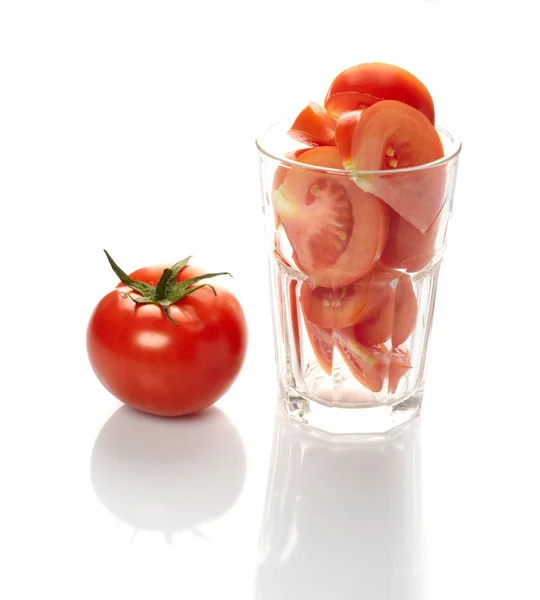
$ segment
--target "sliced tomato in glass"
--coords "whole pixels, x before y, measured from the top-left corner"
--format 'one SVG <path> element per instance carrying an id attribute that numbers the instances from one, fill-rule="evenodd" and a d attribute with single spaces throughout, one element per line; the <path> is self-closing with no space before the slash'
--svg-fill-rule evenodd
<path id="1" fill-rule="evenodd" d="M 304 317 L 305 326 L 316 360 L 323 371 L 328 375 L 332 375 L 333 357 L 333 332 L 330 330 L 318 327 L 305 318 Z"/>
<path id="2" fill-rule="evenodd" d="M 352 140 L 354 132 L 362 114 L 363 110 L 355 110 L 342 114 L 339 118 L 336 125 L 335 138 L 336 145 L 344 168 L 348 169 L 352 168 L 351 150 Z"/>
<path id="3" fill-rule="evenodd" d="M 413 74 L 402 68 L 391 64 L 381 63 L 364 63 L 349 68 L 340 73 L 333 81 L 327 93 L 325 101 L 325 107 L 330 114 L 337 118 L 345 112 L 368 107 L 381 100 L 396 100 L 407 104 L 422 112 L 431 123 L 435 123 L 433 99 L 426 86 Z"/>
<path id="4" fill-rule="evenodd" d="M 336 119 L 328 114 L 325 108 L 314 102 L 310 102 L 299 114 L 288 132 L 291 137 L 300 142 L 312 146 L 330 146 L 335 144 Z"/>
<path id="5" fill-rule="evenodd" d="M 401 346 L 393 348 L 390 355 L 390 362 L 388 380 L 388 390 L 390 394 L 395 393 L 401 379 L 412 367 L 410 360 L 410 353 L 405 345 L 401 345 Z"/>
<path id="6" fill-rule="evenodd" d="M 277 168 L 274 175 L 273 184 L 273 190 L 277 190 L 283 183 L 291 167 L 280 164 Z M 286 153 L 283 157 L 296 161 L 309 148 L 304 148 Z"/>
<path id="7" fill-rule="evenodd" d="M 398 272 L 388 269 L 376 269 L 350 285 L 336 288 L 314 287 L 307 281 L 302 284 L 300 295 L 300 303 L 305 317 L 320 327 L 336 329 L 346 328 L 367 320 L 379 314 L 382 307 L 387 304 L 391 297 L 393 291 L 392 282 L 397 283 Z"/>
<path id="8" fill-rule="evenodd" d="M 312 284 L 327 287 L 339 287 L 353 282 L 369 272 L 379 259 L 386 243 L 388 232 L 388 207 L 375 196 L 364 192 L 352 182 L 345 173 L 327 172 L 306 168 L 292 167 L 282 185 L 273 194 L 274 206 L 291 244 L 298 267 L 312 279 Z M 336 147 L 325 146 L 306 150 L 297 161 L 309 165 L 332 169 L 343 169 Z"/>
<path id="9" fill-rule="evenodd" d="M 441 213 L 436 219 L 429 229 L 423 233 L 393 210 L 390 210 L 390 225 L 388 239 L 380 260 L 381 264 L 387 267 L 403 269 L 411 273 L 420 271 L 430 263 L 436 252 L 436 242 L 440 227 L 441 219 Z"/>
<path id="10" fill-rule="evenodd" d="M 388 375 L 390 363 L 390 354 L 387 348 L 383 345 L 372 347 L 368 347 L 363 345 L 345 332 L 334 332 L 334 339 L 335 343 L 351 373 L 355 379 L 372 392 L 378 392 L 382 389 L 384 382 Z"/>
<path id="11" fill-rule="evenodd" d="M 391 100 L 380 102 L 364 110 L 355 129 L 351 143 L 352 177 L 360 188 L 379 197 L 404 218 L 424 233 L 430 228 L 440 212 L 445 200 L 446 175 L 444 166 L 392 173 L 391 170 L 420 166 L 436 161 L 444 156 L 444 149 L 438 133 L 426 117 L 419 111 L 401 102 Z M 373 170 L 388 170 L 389 174 L 356 173 L 354 171 L 371 171 Z"/>
<path id="12" fill-rule="evenodd" d="M 418 309 L 416 296 L 410 276 L 402 272 L 385 269 L 389 281 L 384 299 L 371 317 L 353 327 L 347 334 L 362 344 L 372 346 L 384 343 L 391 338 L 393 346 L 398 346 L 408 339 L 415 327 Z"/>

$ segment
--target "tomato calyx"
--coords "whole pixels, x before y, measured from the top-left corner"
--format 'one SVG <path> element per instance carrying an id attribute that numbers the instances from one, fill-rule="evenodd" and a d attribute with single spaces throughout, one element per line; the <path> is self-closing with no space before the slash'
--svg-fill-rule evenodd
<path id="1" fill-rule="evenodd" d="M 171 268 L 165 268 L 156 286 L 141 281 L 135 280 L 128 276 L 115 262 L 105 249 L 104 251 L 111 267 L 122 283 L 140 294 L 139 296 L 126 295 L 137 304 L 156 304 L 160 306 L 166 316 L 174 325 L 179 326 L 171 316 L 169 309 L 171 305 L 179 302 L 187 296 L 204 287 L 209 287 L 217 297 L 217 289 L 209 283 L 196 284 L 202 280 L 224 275 L 232 276 L 229 272 L 208 273 L 178 282 L 177 277 L 181 270 L 187 266 L 192 257 L 190 256 L 176 263 Z"/>

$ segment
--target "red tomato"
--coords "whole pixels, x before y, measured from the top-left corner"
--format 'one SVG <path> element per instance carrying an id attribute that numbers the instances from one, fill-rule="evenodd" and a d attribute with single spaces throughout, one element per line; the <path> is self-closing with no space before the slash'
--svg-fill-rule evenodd
<path id="1" fill-rule="evenodd" d="M 366 347 L 353 338 L 349 337 L 347 332 L 334 332 L 334 341 L 351 373 L 362 385 L 373 392 L 380 392 L 388 373 L 390 362 L 390 357 L 389 352 L 384 345 L 372 347 Z"/>
<path id="2" fill-rule="evenodd" d="M 292 137 L 296 140 L 311 146 L 331 146 L 335 144 L 335 138 L 336 120 L 326 112 L 325 108 L 314 102 L 309 102 L 307 106 L 300 112 L 288 133 Z"/>
<path id="3" fill-rule="evenodd" d="M 387 267 L 404 269 L 409 272 L 418 272 L 428 265 L 436 253 L 436 240 L 440 229 L 441 215 L 439 215 L 430 228 L 424 234 L 394 211 L 391 209 L 389 234 L 386 246 L 381 256 L 380 263 Z"/>
<path id="4" fill-rule="evenodd" d="M 363 192 L 342 173 L 326 173 L 318 170 L 293 167 L 289 172 L 283 184 L 273 195 L 274 205 L 294 252 L 298 267 L 312 279 L 313 283 L 327 287 L 337 287 L 353 282 L 371 270 L 380 257 L 387 239 L 388 227 L 388 209 L 377 197 Z M 336 147 L 320 147 L 308 150 L 299 157 L 298 161 L 307 165 L 338 169 L 342 167 Z"/>
<path id="5" fill-rule="evenodd" d="M 404 69 L 391 64 L 379 63 L 365 63 L 348 68 L 337 76 L 332 83 L 326 96 L 325 105 L 329 113 L 337 118 L 344 112 L 367 107 L 381 100 L 396 100 L 406 103 L 423 113 L 432 124 L 434 123 L 434 106 L 432 98 L 426 86 L 412 74 Z"/>
<path id="6" fill-rule="evenodd" d="M 209 287 L 203 287 L 169 307 L 169 312 L 176 325 L 167 318 L 162 307 L 156 304 L 137 304 L 127 294 L 140 299 L 141 294 L 121 283 L 98 303 L 90 319 L 87 332 L 87 350 L 91 365 L 102 384 L 121 401 L 145 412 L 166 416 L 178 416 L 197 412 L 216 402 L 230 387 L 240 372 L 246 352 L 247 338 L 247 326 L 241 306 L 230 292 L 218 286 L 216 296 Z M 155 286 L 163 273 L 163 267 L 154 266 L 136 270 L 130 278 Z M 204 274 L 200 270 L 185 266 L 178 274 L 177 281 L 184 281 Z"/>
<path id="7" fill-rule="evenodd" d="M 277 168 L 274 175 L 273 184 L 273 190 L 277 190 L 284 182 L 288 172 L 290 169 L 289 165 L 280 164 Z M 285 158 L 287 158 L 295 161 L 308 149 L 304 148 L 289 152 L 285 154 Z"/>
<path id="8" fill-rule="evenodd" d="M 372 272 L 350 285 L 337 288 L 311 287 L 310 283 L 306 281 L 302 285 L 300 297 L 301 306 L 306 318 L 320 327 L 334 329 L 346 328 L 369 319 L 379 314 L 381 307 L 387 303 L 392 293 L 392 282 L 396 282 L 396 271 L 380 269 Z"/>
<path id="9" fill-rule="evenodd" d="M 304 321 L 307 334 L 317 361 L 322 370 L 328 375 L 332 375 L 333 357 L 333 334 L 332 330 L 320 328 L 315 325 L 305 318 Z"/>
<path id="10" fill-rule="evenodd" d="M 344 168 L 348 169 L 352 169 L 351 146 L 354 132 L 362 114 L 363 110 L 355 110 L 349 112 L 343 113 L 339 118 L 337 122 L 335 134 L 335 142 Z"/>
<path id="11" fill-rule="evenodd" d="M 409 351 L 405 345 L 401 345 L 392 349 L 390 357 L 390 361 L 388 381 L 388 390 L 390 394 L 395 393 L 401 379 L 407 372 L 411 368 Z"/>
<path id="12" fill-rule="evenodd" d="M 419 111 L 401 102 L 388 100 L 379 102 L 365 110 L 354 131 L 351 148 L 353 169 L 358 171 L 387 170 L 406 168 L 423 165 L 438 160 L 444 156 L 444 150 L 438 133 L 426 117 Z M 426 232 L 431 226 L 440 212 L 445 200 L 445 175 L 444 166 L 385 175 L 375 174 L 359 174 L 352 177 L 363 190 L 374 194 L 383 200 L 404 218 L 421 231 Z"/>
<path id="13" fill-rule="evenodd" d="M 394 346 L 398 346 L 407 340 L 416 326 L 417 310 L 417 302 L 416 297 L 410 276 L 400 272 L 389 269 L 385 271 L 388 275 L 388 285 L 378 309 L 371 317 L 355 326 L 349 335 L 366 346 L 372 346 L 384 343 L 391 338 Z"/>

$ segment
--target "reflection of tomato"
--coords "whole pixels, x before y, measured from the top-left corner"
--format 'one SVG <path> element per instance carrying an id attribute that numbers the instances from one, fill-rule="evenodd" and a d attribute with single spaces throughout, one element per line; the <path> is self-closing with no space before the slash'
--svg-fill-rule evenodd
<path id="1" fill-rule="evenodd" d="M 350 335 L 359 342 L 367 346 L 382 344 L 392 337 L 393 346 L 398 346 L 407 340 L 415 327 L 417 314 L 417 301 L 412 282 L 409 276 L 394 270 L 394 275 L 378 310 L 368 319 L 356 325 Z M 386 273 L 391 274 L 392 270 L 386 269 Z M 394 286 L 397 279 L 397 285 Z"/>
<path id="2" fill-rule="evenodd" d="M 204 287 L 170 305 L 168 311 L 174 323 L 169 320 L 161 306 L 153 303 L 137 304 L 133 299 L 141 299 L 141 294 L 135 290 L 135 282 L 133 287 L 121 284 L 98 303 L 90 319 L 87 332 L 87 349 L 91 365 L 102 384 L 121 401 L 143 411 L 164 416 L 179 416 L 199 411 L 209 406 L 225 393 L 235 380 L 243 364 L 247 342 L 247 330 L 245 318 L 239 303 L 231 293 L 217 286 L 217 295 L 208 287 Z M 163 267 L 149 267 L 135 271 L 130 279 L 156 286 L 164 272 Z M 181 269 L 174 281 L 184 281 L 202 275 L 201 271 L 188 266 Z"/>
<path id="3" fill-rule="evenodd" d="M 332 330 L 325 329 L 318 327 L 305 318 L 304 319 L 305 327 L 316 359 L 322 370 L 328 375 L 332 375 L 333 357 L 333 334 Z"/>
<path id="4" fill-rule="evenodd" d="M 419 271 L 428 265 L 436 253 L 436 241 L 440 226 L 441 214 L 427 231 L 423 233 L 391 209 L 390 216 L 390 226 L 388 240 L 380 260 L 381 264 L 387 267 L 404 269 L 409 272 L 415 272 Z"/>
<path id="5" fill-rule="evenodd" d="M 311 146 L 323 146 L 335 144 L 335 138 L 336 120 L 326 112 L 326 109 L 314 102 L 309 102 L 307 106 L 302 110 L 296 118 L 288 133 L 292 137 L 296 140 Z"/>
<path id="6" fill-rule="evenodd" d="M 365 110 L 354 131 L 351 149 L 352 169 L 360 171 L 400 169 L 423 165 L 438 160 L 444 156 L 444 150 L 438 133 L 426 117 L 419 111 L 401 102 L 393 101 L 381 101 Z M 404 218 L 423 232 L 428 230 L 438 215 L 443 205 L 445 197 L 445 175 L 444 166 L 391 174 L 387 175 L 367 174 L 361 173 L 354 177 L 357 184 L 366 191 L 374 194 L 383 200 Z"/>
<path id="7" fill-rule="evenodd" d="M 299 268 L 312 278 L 313 283 L 329 287 L 345 285 L 354 281 L 370 271 L 379 258 L 386 242 L 388 230 L 388 209 L 377 197 L 363 192 L 343 174 L 294 167 L 290 169 L 283 184 L 273 195 L 275 208 L 294 252 Z M 338 169 L 343 168 L 336 147 L 320 147 L 308 150 L 299 157 L 297 161 L 308 165 Z"/>
<path id="8" fill-rule="evenodd" d="M 372 392 L 377 392 L 381 391 L 385 380 L 388 375 L 388 371 L 390 362 L 389 352 L 384 345 L 372 347 L 368 347 L 363 345 L 353 338 L 349 337 L 347 332 L 334 332 L 334 337 L 337 347 L 350 370 L 352 375 L 363 385 Z"/>
<path id="9" fill-rule="evenodd" d="M 355 110 L 349 112 L 343 113 L 339 118 L 337 122 L 335 136 L 336 147 L 337 147 L 344 168 L 348 169 L 352 168 L 351 149 L 352 141 L 355 129 L 362 114 L 362 110 Z"/>
<path id="10" fill-rule="evenodd" d="M 378 315 L 380 308 L 389 301 L 392 291 L 392 282 L 396 283 L 401 273 L 388 269 L 376 269 L 350 285 L 337 288 L 311 287 L 308 281 L 302 284 L 300 299 L 302 308 L 306 317 L 319 327 L 336 329 L 349 327 Z"/>
<path id="11" fill-rule="evenodd" d="M 430 93 L 421 81 L 405 69 L 390 64 L 380 63 L 365 63 L 348 68 L 336 77 L 329 88 L 325 101 L 325 105 L 329 113 L 337 118 L 344 112 L 367 107 L 381 100 L 397 100 L 405 103 L 417 109 L 425 115 L 430 122 L 434 124 L 434 105 Z"/>
<path id="12" fill-rule="evenodd" d="M 395 393 L 401 379 L 411 368 L 410 359 L 410 353 L 405 345 L 401 345 L 401 346 L 393 348 L 391 352 L 390 359 L 388 389 L 389 393 L 391 394 Z"/>

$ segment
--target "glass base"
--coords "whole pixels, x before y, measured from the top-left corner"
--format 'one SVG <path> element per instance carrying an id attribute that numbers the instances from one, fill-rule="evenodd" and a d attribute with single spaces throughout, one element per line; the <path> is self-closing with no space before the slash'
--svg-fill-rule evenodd
<path id="1" fill-rule="evenodd" d="M 291 418 L 319 431 L 335 434 L 382 434 L 405 424 L 415 417 L 420 411 L 423 394 L 423 390 L 417 390 L 414 394 L 391 405 L 368 406 L 351 408 L 337 407 L 332 407 L 318 402 L 290 389 L 283 397 L 287 413 Z"/>

